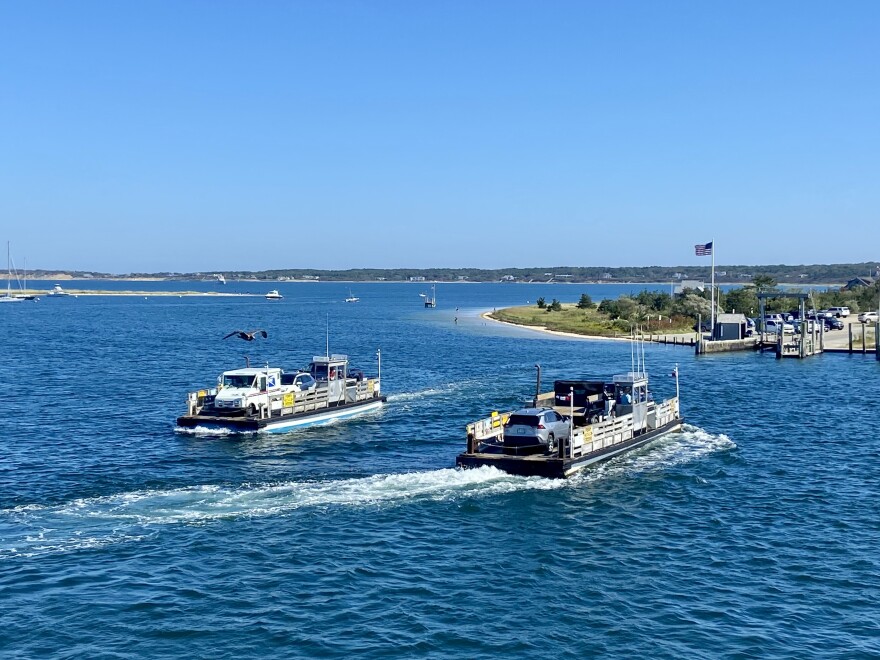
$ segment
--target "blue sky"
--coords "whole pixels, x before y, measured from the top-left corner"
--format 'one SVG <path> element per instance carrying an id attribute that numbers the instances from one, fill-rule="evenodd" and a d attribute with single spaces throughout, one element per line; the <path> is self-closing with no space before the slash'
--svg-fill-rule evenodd
<path id="1" fill-rule="evenodd" d="M 820 263 L 880 260 L 880 2 L 772 2 L 402 1 L 212 2 L 6 2 L 0 7 L 0 239 L 12 240 L 14 256 L 32 266 L 118 272 L 363 267 L 706 264 L 693 253 L 693 244 L 715 239 L 718 264 Z"/>

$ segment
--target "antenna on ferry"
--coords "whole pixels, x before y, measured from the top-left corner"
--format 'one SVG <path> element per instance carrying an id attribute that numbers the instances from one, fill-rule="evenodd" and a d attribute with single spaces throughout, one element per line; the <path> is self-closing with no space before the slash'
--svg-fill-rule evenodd
<path id="1" fill-rule="evenodd" d="M 642 357 L 641 361 L 642 363 L 641 372 L 643 375 L 646 374 L 645 346 L 644 333 L 642 333 L 641 342 Z"/>
<path id="2" fill-rule="evenodd" d="M 326 317 L 326 357 L 328 358 L 330 357 L 329 348 L 329 312 Z"/>
<path id="3" fill-rule="evenodd" d="M 631 324 L 631 372 L 635 373 L 635 326 Z"/>

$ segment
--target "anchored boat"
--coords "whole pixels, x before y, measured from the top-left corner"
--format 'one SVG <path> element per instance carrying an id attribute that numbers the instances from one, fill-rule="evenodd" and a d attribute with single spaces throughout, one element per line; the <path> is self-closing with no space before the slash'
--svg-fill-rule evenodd
<path id="1" fill-rule="evenodd" d="M 60 284 L 55 284 L 52 290 L 48 291 L 46 295 L 50 296 L 59 297 L 63 297 L 70 296 L 70 292 L 64 291 Z"/>
<path id="2" fill-rule="evenodd" d="M 386 400 L 380 389 L 381 353 L 377 353 L 379 360 L 377 377 L 367 378 L 362 371 L 349 366 L 348 356 L 336 354 L 314 357 L 307 369 L 289 372 L 274 367 L 236 369 L 224 372 L 218 379 L 218 387 L 187 393 L 188 413 L 176 419 L 178 426 L 185 428 L 219 429 L 234 432 L 283 432 L 296 427 L 302 427 L 348 417 L 379 408 Z"/>
<path id="3" fill-rule="evenodd" d="M 424 308 L 436 308 L 437 301 L 436 298 L 436 285 L 432 284 L 431 291 L 431 295 L 429 296 L 426 294 L 419 294 L 424 300 Z"/>
<path id="4" fill-rule="evenodd" d="M 679 408 L 678 370 L 676 366 L 676 397 L 655 403 L 648 389 L 648 376 L 642 370 L 614 376 L 611 381 L 555 381 L 553 392 L 540 394 L 540 367 L 538 373 L 538 385 L 532 408 L 502 414 L 495 412 L 492 416 L 467 425 L 467 450 L 457 456 L 457 466 L 468 468 L 490 465 L 514 475 L 565 478 L 588 466 L 638 448 L 671 432 L 680 431 L 683 423 Z"/>

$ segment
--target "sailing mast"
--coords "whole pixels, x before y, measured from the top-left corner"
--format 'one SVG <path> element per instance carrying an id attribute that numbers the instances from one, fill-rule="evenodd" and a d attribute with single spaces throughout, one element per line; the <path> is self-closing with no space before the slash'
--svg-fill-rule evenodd
<path id="1" fill-rule="evenodd" d="M 20 297 L 13 297 L 11 294 L 11 276 L 12 272 L 11 267 L 11 259 L 10 242 L 7 240 L 7 292 L 5 296 L 0 296 L 0 302 L 23 302 L 24 299 Z"/>

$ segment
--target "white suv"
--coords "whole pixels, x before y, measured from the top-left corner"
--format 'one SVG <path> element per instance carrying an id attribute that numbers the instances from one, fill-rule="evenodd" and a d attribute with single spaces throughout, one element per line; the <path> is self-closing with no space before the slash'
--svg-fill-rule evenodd
<path id="1" fill-rule="evenodd" d="M 828 311 L 833 314 L 837 318 L 847 318 L 850 314 L 850 309 L 846 306 L 842 306 L 840 307 L 831 307 Z"/>

